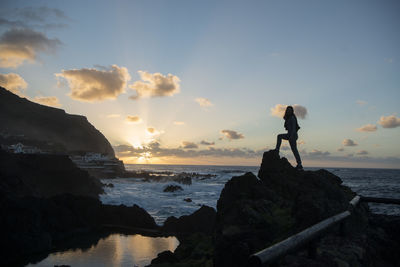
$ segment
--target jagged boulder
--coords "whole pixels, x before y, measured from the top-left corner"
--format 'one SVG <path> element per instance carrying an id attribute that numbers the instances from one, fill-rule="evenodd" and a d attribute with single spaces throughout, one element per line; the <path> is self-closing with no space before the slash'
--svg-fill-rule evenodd
<path id="1" fill-rule="evenodd" d="M 177 218 L 173 216 L 167 218 L 162 228 L 164 232 L 181 234 L 184 233 L 190 233 L 199 232 L 203 233 L 212 234 L 214 230 L 215 223 L 216 213 L 215 209 L 204 205 L 203 206 L 193 213 L 193 214 L 181 216 L 182 217 Z"/>
<path id="2" fill-rule="evenodd" d="M 280 158 L 278 154 L 273 150 L 264 153 L 262 162 L 259 172 L 259 180 L 252 172 L 241 176 L 235 177 L 228 181 L 221 193 L 217 206 L 216 241 L 215 262 L 216 266 L 245 266 L 249 255 L 302 230 L 324 219 L 347 209 L 349 202 L 355 194 L 347 187 L 343 186 L 340 178 L 325 170 L 313 171 L 299 171 L 292 167 L 286 158 Z"/>
<path id="3" fill-rule="evenodd" d="M 163 192 L 172 192 L 181 191 L 184 189 L 181 186 L 177 185 L 170 185 L 166 186 L 163 190 Z"/>

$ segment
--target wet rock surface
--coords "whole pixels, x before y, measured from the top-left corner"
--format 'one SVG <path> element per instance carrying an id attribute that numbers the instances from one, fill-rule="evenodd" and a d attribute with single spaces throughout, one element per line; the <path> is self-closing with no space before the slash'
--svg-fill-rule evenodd
<path id="1" fill-rule="evenodd" d="M 170 185 L 166 186 L 163 190 L 163 192 L 172 192 L 181 191 L 184 189 L 181 186 L 177 185 Z"/>

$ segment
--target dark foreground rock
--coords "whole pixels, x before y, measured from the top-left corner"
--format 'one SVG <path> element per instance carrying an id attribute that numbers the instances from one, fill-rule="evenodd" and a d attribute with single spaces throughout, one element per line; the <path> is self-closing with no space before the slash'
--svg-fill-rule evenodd
<path id="1" fill-rule="evenodd" d="M 175 233 L 179 235 L 183 233 L 184 234 L 197 232 L 209 234 L 213 234 L 215 224 L 216 212 L 213 208 L 203 205 L 202 207 L 190 215 L 185 215 L 178 218 L 174 217 L 175 216 L 168 217 L 163 226 L 161 231 L 168 233 Z"/>
<path id="2" fill-rule="evenodd" d="M 215 266 L 246 266 L 250 255 L 265 248 L 325 219 L 348 209 L 349 201 L 356 195 L 348 187 L 343 186 L 340 178 L 325 170 L 313 171 L 299 171 L 292 167 L 288 161 L 273 151 L 264 152 L 262 163 L 258 174 L 259 179 L 251 173 L 232 178 L 224 187 L 217 205 L 217 219 L 215 237 Z M 339 236 L 339 227 L 334 227 L 316 243 L 318 253 L 314 259 L 309 259 L 305 251 L 301 251 L 287 256 L 278 263 L 283 266 L 380 266 L 384 263 L 388 266 L 394 266 L 393 256 L 385 257 L 381 252 L 371 258 L 370 251 L 377 251 L 385 246 L 378 242 L 373 242 L 375 233 L 380 232 L 369 221 L 369 215 L 368 206 L 364 203 L 360 203 L 354 214 L 346 222 L 346 236 Z M 398 249 L 400 240 L 392 241 L 391 245 Z M 387 240 L 389 234 L 384 234 L 380 239 Z"/>
<path id="3" fill-rule="evenodd" d="M 102 185 L 99 180 L 91 176 L 85 171 L 80 169 L 72 162 L 68 156 L 64 155 L 40 154 L 16 154 L 10 153 L 0 150 L 0 190 L 4 193 L 16 196 L 25 196 L 48 197 L 54 196 L 60 194 L 69 193 L 74 195 L 89 196 L 97 198 L 99 194 L 103 192 Z"/>
<path id="4" fill-rule="evenodd" d="M 136 205 L 129 207 L 122 205 L 118 206 L 104 205 L 98 200 L 90 197 L 76 196 L 68 194 L 60 195 L 49 198 L 21 197 L 23 198 L 7 196 L 1 193 L 0 198 L 0 233 L 2 237 L 0 241 L 0 251 L 2 262 L 12 266 L 13 262 L 27 256 L 37 253 L 49 251 L 51 249 L 62 245 L 63 240 L 72 236 L 102 229 L 105 226 L 109 226 L 133 228 L 154 229 L 158 228 L 153 218 L 143 209 Z"/>

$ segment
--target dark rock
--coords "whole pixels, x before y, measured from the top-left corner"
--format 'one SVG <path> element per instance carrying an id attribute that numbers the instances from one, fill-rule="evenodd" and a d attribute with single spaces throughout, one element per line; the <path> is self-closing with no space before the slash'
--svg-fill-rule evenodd
<path id="1" fill-rule="evenodd" d="M 167 218 L 162 228 L 163 232 L 175 233 L 179 234 L 184 233 L 192 233 L 196 232 L 209 233 L 209 234 L 213 233 L 215 224 L 216 212 L 213 208 L 207 206 L 203 206 L 191 215 L 183 216 L 177 218 L 173 216 Z"/>
<path id="2" fill-rule="evenodd" d="M 258 251 L 306 228 L 326 218 L 334 215 L 347 209 L 348 203 L 355 194 L 349 188 L 342 186 L 340 178 L 324 170 L 314 171 L 296 171 L 285 158 L 281 159 L 275 151 L 265 152 L 259 172 L 259 179 L 250 172 L 242 176 L 234 177 L 226 183 L 217 204 L 216 245 L 215 266 L 245 266 L 250 254 Z"/>
<path id="3" fill-rule="evenodd" d="M 153 259 L 151 262 L 151 264 L 157 264 L 170 263 L 174 263 L 178 261 L 175 255 L 171 251 L 167 250 L 162 252 L 157 255 L 157 258 Z"/>
<path id="4" fill-rule="evenodd" d="M 184 201 L 187 202 L 192 202 L 192 199 L 190 198 L 185 198 Z"/>
<path id="5" fill-rule="evenodd" d="M 80 169 L 72 162 L 68 156 L 62 155 L 40 154 L 16 154 L 10 153 L 0 150 L 0 187 L 3 193 L 8 193 L 13 195 L 22 196 L 50 197 L 58 194 L 71 193 L 69 194 L 89 196 L 97 198 L 99 194 L 104 192 L 100 180 L 90 176 L 87 172 Z"/>
<path id="6" fill-rule="evenodd" d="M 208 234 L 198 233 L 191 234 L 179 237 L 180 244 L 177 248 L 173 253 L 174 257 L 177 261 L 173 263 L 159 262 L 155 260 L 151 262 L 151 266 L 158 266 L 162 267 L 171 266 L 177 266 L 210 267 L 214 265 L 212 259 L 214 250 L 213 245 L 212 236 Z M 172 254 L 170 258 L 168 255 L 168 259 L 172 259 Z"/>
<path id="7" fill-rule="evenodd" d="M 184 189 L 181 186 L 177 185 L 170 185 L 166 186 L 163 190 L 163 192 L 170 192 L 181 191 Z"/>

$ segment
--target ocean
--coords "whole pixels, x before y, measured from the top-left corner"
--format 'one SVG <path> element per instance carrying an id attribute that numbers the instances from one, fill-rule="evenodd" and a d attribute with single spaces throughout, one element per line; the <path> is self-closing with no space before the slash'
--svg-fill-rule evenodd
<path id="1" fill-rule="evenodd" d="M 115 187 L 107 187 L 104 194 L 100 197 L 102 202 L 106 204 L 118 205 L 120 204 L 131 205 L 136 204 L 143 208 L 151 215 L 155 218 L 157 224 L 162 225 L 165 220 L 170 216 L 178 217 L 184 215 L 188 215 L 194 212 L 202 205 L 206 205 L 216 208 L 217 201 L 225 183 L 231 178 L 248 172 L 252 172 L 257 175 L 259 167 L 239 166 L 212 166 L 170 165 L 132 165 L 126 164 L 126 170 L 160 173 L 166 173 L 177 174 L 181 173 L 200 174 L 199 178 L 192 178 L 192 185 L 187 185 L 169 181 L 153 182 L 149 182 L 145 179 L 137 178 L 127 178 L 107 179 L 101 180 L 105 183 L 112 183 Z M 345 168 L 324 168 L 338 176 L 343 180 L 343 184 L 349 187 L 358 194 L 363 196 L 396 198 L 400 199 L 400 169 L 367 169 Z M 392 215 L 400 215 L 400 205 L 376 204 L 369 203 L 372 212 L 376 213 Z M 172 192 L 162 192 L 167 185 L 180 185 L 184 190 Z M 307 170 L 316 170 L 321 168 L 304 168 Z M 211 177 L 203 178 L 207 175 L 211 175 Z M 189 198 L 191 202 L 184 201 Z"/>

